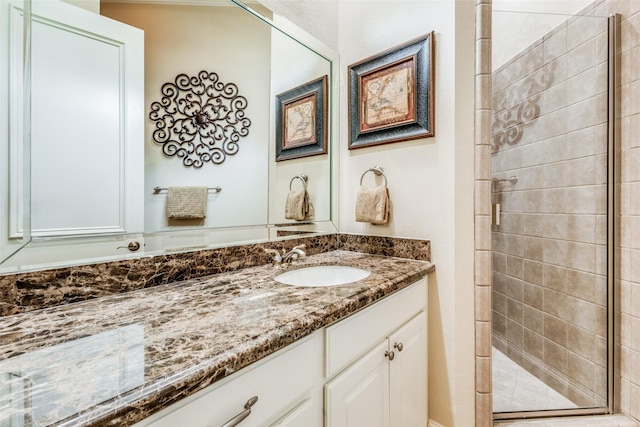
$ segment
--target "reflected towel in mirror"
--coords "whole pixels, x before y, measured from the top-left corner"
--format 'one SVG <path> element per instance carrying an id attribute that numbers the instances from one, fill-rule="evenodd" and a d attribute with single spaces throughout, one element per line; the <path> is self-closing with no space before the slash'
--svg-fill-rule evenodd
<path id="1" fill-rule="evenodd" d="M 355 213 L 357 222 L 365 222 L 373 224 L 385 224 L 388 222 L 390 210 L 390 202 L 388 190 L 386 186 L 379 186 L 374 189 L 369 189 L 361 185 L 357 195 Z"/>
<path id="2" fill-rule="evenodd" d="M 167 194 L 166 211 L 168 219 L 201 219 L 206 217 L 207 209 L 207 205 L 208 187 L 192 186 L 190 187 L 169 187 Z"/>
<path id="3" fill-rule="evenodd" d="M 313 217 L 313 208 L 310 202 L 309 194 L 306 189 L 295 191 L 294 189 L 288 193 L 285 205 L 285 219 L 293 219 L 299 221 Z"/>

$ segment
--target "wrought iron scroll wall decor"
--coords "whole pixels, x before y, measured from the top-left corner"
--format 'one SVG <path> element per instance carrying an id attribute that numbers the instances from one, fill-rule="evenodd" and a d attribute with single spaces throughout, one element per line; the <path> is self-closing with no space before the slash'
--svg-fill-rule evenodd
<path id="1" fill-rule="evenodd" d="M 195 77 L 180 73 L 175 79 L 175 83 L 164 83 L 161 89 L 162 99 L 152 103 L 149 118 L 155 122 L 156 128 L 152 135 L 154 141 L 162 146 L 163 155 L 170 157 L 175 156 L 182 158 L 185 167 L 201 168 L 204 163 L 222 164 L 227 156 L 236 154 L 239 149 L 238 141 L 249 133 L 251 122 L 245 115 L 245 110 L 248 104 L 246 98 L 238 94 L 238 87 L 233 83 L 222 83 L 215 72 L 200 71 Z"/>

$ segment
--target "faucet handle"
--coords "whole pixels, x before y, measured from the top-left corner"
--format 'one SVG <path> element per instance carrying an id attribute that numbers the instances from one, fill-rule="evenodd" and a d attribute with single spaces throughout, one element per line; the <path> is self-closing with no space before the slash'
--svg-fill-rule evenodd
<path id="1" fill-rule="evenodd" d="M 282 257 L 279 251 L 275 249 L 269 248 L 263 248 L 264 252 L 268 253 L 269 254 L 273 254 L 272 263 L 275 265 L 279 265 L 282 261 Z"/>

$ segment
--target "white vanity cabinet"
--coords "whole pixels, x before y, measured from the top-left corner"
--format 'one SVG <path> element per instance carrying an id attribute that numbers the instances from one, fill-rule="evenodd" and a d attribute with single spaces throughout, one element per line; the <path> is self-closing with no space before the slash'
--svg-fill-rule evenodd
<path id="1" fill-rule="evenodd" d="M 321 427 L 323 422 L 322 381 L 322 358 L 323 338 L 320 330 L 310 336 L 281 350 L 225 379 L 179 402 L 140 422 L 135 426 L 170 427 L 182 426 L 197 427 L 217 427 L 238 425 L 242 427 L 261 426 L 298 426 Z M 245 408 L 245 404 L 255 395 L 258 399 L 250 408 L 250 414 Z M 249 414 L 243 421 L 236 417 L 244 412 Z M 227 423 L 234 418 L 239 424 Z"/>
<path id="2" fill-rule="evenodd" d="M 427 333 L 427 325 L 426 312 L 421 312 L 389 338 L 389 351 L 393 351 L 395 355 L 394 359 L 389 361 L 390 376 L 390 426 L 419 426 L 423 427 L 427 425 L 427 343 L 426 339 Z"/>
<path id="3" fill-rule="evenodd" d="M 427 279 L 425 278 L 366 308 L 295 343 L 140 422 L 135 426 L 171 427 L 186 425 L 191 427 L 252 426 L 310 427 L 370 427 L 381 426 L 400 427 L 427 426 Z M 259 398 L 251 408 L 251 414 L 238 424 L 224 424 L 246 410 L 244 406 L 253 395 Z"/>
<path id="4" fill-rule="evenodd" d="M 347 360 L 352 362 L 325 385 L 325 399 L 326 427 L 396 427 L 425 427 L 427 423 L 427 332 L 426 303 L 426 282 L 421 282 L 392 298 L 327 329 L 327 369 L 329 373 L 341 368 Z M 377 336 L 378 340 L 372 345 L 368 345 Z M 363 355 L 353 355 L 368 349 Z M 346 343 L 349 338 L 352 344 Z"/>

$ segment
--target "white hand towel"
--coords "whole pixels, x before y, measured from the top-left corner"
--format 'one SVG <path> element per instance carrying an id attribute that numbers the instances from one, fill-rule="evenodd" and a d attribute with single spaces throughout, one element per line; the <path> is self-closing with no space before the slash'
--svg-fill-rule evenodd
<path id="1" fill-rule="evenodd" d="M 371 190 L 361 185 L 357 195 L 355 214 L 357 222 L 365 222 L 373 224 L 385 224 L 389 221 L 390 206 L 390 202 L 388 190 L 386 186 L 379 186 Z"/>
<path id="2" fill-rule="evenodd" d="M 166 210 L 168 219 L 201 219 L 206 217 L 207 209 L 207 205 L 208 187 L 169 187 L 167 195 Z"/>

